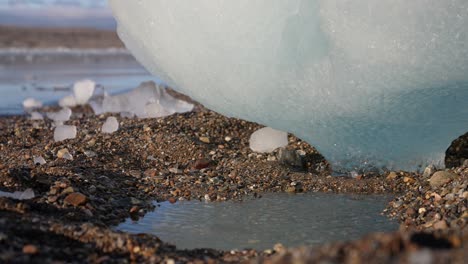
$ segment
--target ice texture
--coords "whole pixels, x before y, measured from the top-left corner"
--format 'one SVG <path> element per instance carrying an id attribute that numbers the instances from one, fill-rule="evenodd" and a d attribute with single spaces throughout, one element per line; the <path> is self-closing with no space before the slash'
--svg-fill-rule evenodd
<path id="1" fill-rule="evenodd" d="M 46 114 L 48 118 L 54 121 L 59 122 L 64 122 L 69 120 L 71 116 L 72 112 L 72 111 L 70 108 L 66 107 L 64 108 L 63 108 L 57 112 L 50 112 Z"/>
<path id="2" fill-rule="evenodd" d="M 33 199 L 35 196 L 34 191 L 31 189 L 29 188 L 24 191 L 18 191 L 12 192 L 14 193 L 0 191 L 0 197 L 13 198 L 11 199 L 22 200 L 26 200 Z"/>
<path id="3" fill-rule="evenodd" d="M 38 112 L 31 112 L 30 117 L 31 120 L 43 120 L 44 118 L 42 114 Z"/>
<path id="4" fill-rule="evenodd" d="M 360 1 L 338 0 L 170 0 L 109 0 L 114 15 L 118 21 L 118 31 L 125 44 L 145 67 L 174 88 L 220 113 L 257 122 L 292 133 L 314 145 L 331 163 L 335 170 L 352 170 L 372 166 L 412 170 L 430 163 L 441 166 L 445 150 L 453 140 L 468 130 L 468 1 L 464 0 L 364 0 Z"/>
<path id="5" fill-rule="evenodd" d="M 60 126 L 55 127 L 54 132 L 54 140 L 57 142 L 62 141 L 68 139 L 73 139 L 75 138 L 77 134 L 77 130 L 76 126 L 62 125 L 58 125 Z"/>
<path id="6" fill-rule="evenodd" d="M 112 117 L 108 117 L 104 123 L 101 129 L 102 133 L 113 133 L 117 131 L 119 127 L 119 123 L 117 119 L 116 118 L 111 116 Z"/>
<path id="7" fill-rule="evenodd" d="M 249 144 L 251 149 L 256 152 L 273 152 L 275 149 L 287 146 L 288 144 L 288 136 L 286 132 L 280 131 L 274 129 L 269 127 L 265 127 L 254 132 L 251 136 L 249 140 Z"/>
<path id="8" fill-rule="evenodd" d="M 176 113 L 182 113 L 191 111 L 193 108 L 193 104 L 177 99 L 166 92 L 166 88 L 151 81 L 142 83 L 141 85 L 127 93 L 115 95 L 105 95 L 103 99 L 90 102 L 90 104 L 96 114 L 107 113 L 123 113 L 124 116 L 135 115 L 139 118 L 154 118 L 167 116 Z"/>
<path id="9" fill-rule="evenodd" d="M 75 101 L 77 105 L 84 105 L 88 103 L 88 100 L 92 97 L 96 85 L 94 81 L 90 80 L 84 80 L 76 82 L 75 83 L 73 87 Z"/>

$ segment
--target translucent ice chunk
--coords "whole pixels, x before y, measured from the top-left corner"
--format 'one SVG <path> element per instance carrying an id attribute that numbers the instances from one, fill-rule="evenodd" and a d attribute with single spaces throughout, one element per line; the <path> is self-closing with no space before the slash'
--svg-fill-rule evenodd
<path id="1" fill-rule="evenodd" d="M 68 95 L 59 100 L 59 105 L 62 107 L 75 107 L 77 104 L 77 102 L 74 95 Z"/>
<path id="2" fill-rule="evenodd" d="M 33 199 L 35 196 L 34 191 L 31 189 L 27 189 L 23 192 L 22 191 L 18 191 L 12 192 L 14 193 L 0 191 L 0 197 L 13 198 L 11 199 L 22 200 L 26 200 Z"/>
<path id="3" fill-rule="evenodd" d="M 30 119 L 33 120 L 43 120 L 44 118 L 42 114 L 38 112 L 32 112 L 30 115 Z"/>
<path id="4" fill-rule="evenodd" d="M 170 85 L 212 109 L 225 114 L 258 122 L 272 127 L 291 132 L 315 146 L 331 163 L 334 168 L 350 171 L 369 166 L 414 170 L 429 164 L 442 165 L 444 153 L 450 142 L 468 130 L 468 0 L 378 0 L 347 1 L 339 0 L 192 0 L 143 0 L 137 1 L 109 0 L 118 23 L 119 34 L 129 49 L 146 68 Z"/>
<path id="5" fill-rule="evenodd" d="M 75 138 L 77 134 L 77 130 L 76 126 L 60 125 L 61 126 L 57 126 L 54 131 L 54 140 L 57 142 L 62 141 L 68 139 L 73 139 Z"/>
<path id="6" fill-rule="evenodd" d="M 117 131 L 119 127 L 119 123 L 117 119 L 116 118 L 111 116 L 112 117 L 108 117 L 102 127 L 101 130 L 103 133 L 113 133 Z"/>
<path id="7" fill-rule="evenodd" d="M 43 106 L 43 103 L 40 101 L 33 98 L 28 98 L 23 101 L 23 107 L 27 110 L 32 109 L 39 108 Z"/>
<path id="8" fill-rule="evenodd" d="M 34 156 L 33 159 L 34 164 L 37 164 L 42 165 L 46 164 L 46 163 L 45 159 L 41 156 Z"/>
<path id="9" fill-rule="evenodd" d="M 47 113 L 47 117 L 52 120 L 58 122 L 64 122 L 69 120 L 71 116 L 72 112 L 72 111 L 70 108 L 66 107 L 57 112 L 53 112 Z"/>
<path id="10" fill-rule="evenodd" d="M 280 131 L 274 129 L 269 127 L 265 127 L 254 132 L 251 136 L 249 141 L 250 147 L 253 151 L 258 152 L 271 152 L 278 148 L 284 147 L 288 145 L 288 136 L 286 132 Z"/>
<path id="11" fill-rule="evenodd" d="M 76 104 L 81 105 L 87 104 L 89 99 L 92 97 L 96 85 L 94 81 L 90 80 L 82 80 L 84 81 L 79 81 L 74 84 L 73 88 L 74 94 L 74 98 L 76 102 Z"/>
<path id="12" fill-rule="evenodd" d="M 105 96 L 101 101 L 92 101 L 90 104 L 96 114 L 107 113 L 105 112 L 116 113 L 131 113 L 140 118 L 149 118 L 162 117 L 177 113 L 182 113 L 190 111 L 193 109 L 193 105 L 184 101 L 175 98 L 166 92 L 165 87 L 157 85 L 153 82 L 143 82 L 140 86 L 129 92 L 112 96 L 110 95 Z"/>

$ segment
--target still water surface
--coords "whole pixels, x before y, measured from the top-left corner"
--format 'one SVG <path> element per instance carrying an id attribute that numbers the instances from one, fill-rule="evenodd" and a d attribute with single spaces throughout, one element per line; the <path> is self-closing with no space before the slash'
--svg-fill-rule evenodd
<path id="1" fill-rule="evenodd" d="M 393 231 L 398 229 L 398 223 L 380 214 L 391 197 L 385 196 L 358 196 L 315 193 L 298 195 L 280 194 L 267 194 L 260 199 L 248 200 L 241 202 L 223 202 L 209 203 L 198 201 L 185 201 L 172 204 L 166 202 L 160 203 L 156 210 L 148 214 L 137 223 L 129 219 L 124 223 L 117 227 L 118 230 L 134 233 L 152 233 L 164 241 L 174 244 L 180 249 L 209 248 L 225 250 L 251 248 L 262 250 L 271 248 L 277 243 L 281 243 L 286 246 L 315 245 L 341 240 L 356 239 L 371 232 Z"/>

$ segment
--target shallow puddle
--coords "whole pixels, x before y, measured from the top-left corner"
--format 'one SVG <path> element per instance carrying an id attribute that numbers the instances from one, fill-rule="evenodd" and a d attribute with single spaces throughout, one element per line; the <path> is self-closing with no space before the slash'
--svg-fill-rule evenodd
<path id="1" fill-rule="evenodd" d="M 316 245 L 334 241 L 355 239 L 372 232 L 393 231 L 398 229 L 398 223 L 380 214 L 391 197 L 386 196 L 366 195 L 342 195 L 315 193 L 311 194 L 290 195 L 286 194 L 268 194 L 259 199 L 249 200 L 238 202 L 233 201 L 209 203 L 197 201 L 185 201 L 172 204 L 167 202 L 161 203 L 154 212 L 149 213 L 137 222 L 129 220 L 117 227 L 118 230 L 134 233 L 149 233 L 157 236 L 164 241 L 174 244 L 180 249 L 209 248 L 224 250 L 252 248 L 260 250 L 271 248 L 277 243 L 281 243 L 286 246 Z"/>

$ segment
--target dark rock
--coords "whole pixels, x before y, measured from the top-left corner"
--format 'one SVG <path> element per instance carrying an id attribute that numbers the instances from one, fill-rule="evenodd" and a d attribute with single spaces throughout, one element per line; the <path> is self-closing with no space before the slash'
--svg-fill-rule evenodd
<path id="1" fill-rule="evenodd" d="M 305 162 L 304 157 L 299 154 L 296 150 L 293 150 L 282 148 L 280 149 L 279 149 L 277 157 L 279 162 L 284 165 L 299 169 L 305 169 L 306 165 Z"/>

